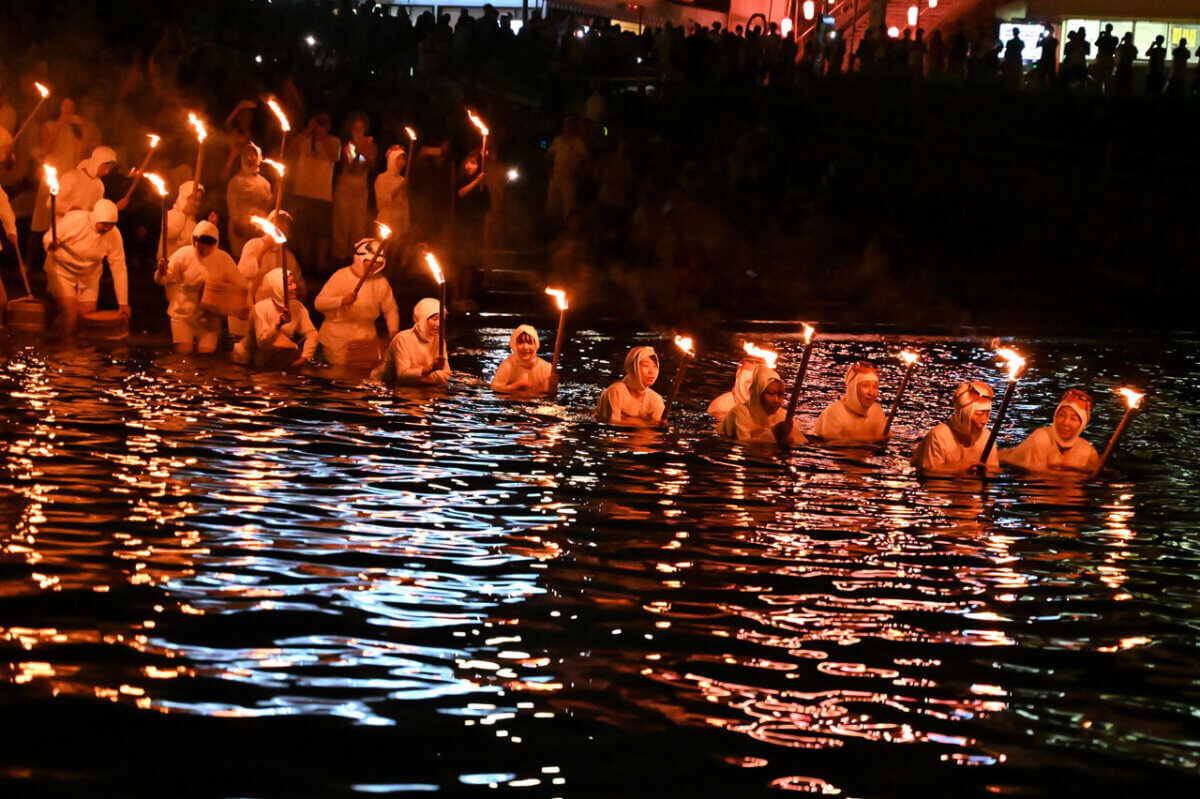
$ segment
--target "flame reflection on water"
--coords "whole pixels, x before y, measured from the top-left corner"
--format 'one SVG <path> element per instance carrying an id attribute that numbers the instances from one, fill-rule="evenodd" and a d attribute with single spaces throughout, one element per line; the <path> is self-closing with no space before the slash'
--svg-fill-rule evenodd
<path id="1" fill-rule="evenodd" d="M 460 741 L 457 767 L 429 764 L 400 785 L 562 785 L 597 773 L 584 762 L 545 764 L 566 738 L 585 749 L 603 727 L 648 745 L 662 728 L 695 745 L 678 766 L 712 755 L 737 766 L 727 785 L 863 794 L 881 786 L 855 764 L 891 746 L 912 749 L 904 773 L 924 784 L 958 780 L 961 765 L 1002 771 L 976 787 L 1025 779 L 1002 768 L 1013 759 L 1070 767 L 1055 752 L 1118 753 L 1143 767 L 1184 769 L 1197 750 L 1184 732 L 1190 700 L 1161 698 L 1145 677 L 1145 665 L 1181 652 L 1181 628 L 1194 623 L 1196 542 L 1178 450 L 1155 448 L 1163 421 L 1151 409 L 1125 443 L 1139 477 L 1115 484 L 918 481 L 904 459 L 920 431 L 944 416 L 951 386 L 962 378 L 998 379 L 986 342 L 926 339 L 888 451 L 740 449 L 710 437 L 701 410 L 733 378 L 743 337 L 695 362 L 672 432 L 613 432 L 584 418 L 599 386 L 616 377 L 625 344 L 586 330 L 572 342 L 564 388 L 556 401 L 510 403 L 467 378 L 446 393 L 408 395 L 316 377 L 280 378 L 169 354 L 11 351 L 1 373 L 6 391 L 4 575 L 0 592 L 11 622 L 0 631 L 13 696 L 72 696 L 170 715 L 223 719 L 317 716 L 374 728 L 395 728 L 420 715 L 433 747 Z M 1111 379 L 1108 344 L 1022 344 L 1034 365 L 1011 406 L 1013 431 L 1045 425 L 1062 385 Z M 894 352 L 912 340 L 821 335 L 799 411 L 808 420 L 840 394 L 844 365 L 871 354 L 881 366 L 884 403 L 900 379 Z M 488 374 L 505 355 L 506 331 L 484 329 L 455 361 L 467 373 Z M 804 342 L 794 336 L 755 338 L 795 364 Z M 1089 436 L 1099 443 L 1123 409 L 1097 406 Z M 508 752 L 509 771 L 486 767 L 495 751 Z M 1061 373 L 1038 371 L 1054 350 Z M 343 784 L 377 784 L 347 773 Z"/>

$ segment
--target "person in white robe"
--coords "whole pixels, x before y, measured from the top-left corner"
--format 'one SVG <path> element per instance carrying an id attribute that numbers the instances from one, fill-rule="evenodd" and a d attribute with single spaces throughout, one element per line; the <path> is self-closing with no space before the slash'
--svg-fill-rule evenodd
<path id="1" fill-rule="evenodd" d="M 377 219 L 391 230 L 390 242 L 400 242 L 404 240 L 410 224 L 409 205 L 406 180 L 404 173 L 407 156 L 405 149 L 398 145 L 394 145 L 386 151 L 387 168 L 376 177 L 374 185 L 376 201 L 378 212 Z"/>
<path id="2" fill-rule="evenodd" d="M 104 145 L 94 149 L 90 157 L 80 162 L 75 169 L 67 172 L 59 177 L 59 190 L 55 203 L 55 211 L 59 221 L 68 211 L 77 210 L 90 211 L 98 201 L 104 198 L 105 187 L 102 180 L 116 168 L 117 156 L 114 150 Z M 124 209 L 126 203 L 120 202 L 116 204 L 119 211 Z"/>
<path id="3" fill-rule="evenodd" d="M 849 367 L 845 376 L 846 388 L 843 397 L 825 408 L 815 422 L 812 434 L 833 443 L 875 441 L 882 439 L 886 421 L 886 415 L 877 401 L 879 393 L 879 377 L 875 366 L 867 361 L 859 361 Z"/>
<path id="4" fill-rule="evenodd" d="M 625 426 L 648 427 L 660 424 L 665 408 L 663 397 L 652 389 L 660 370 L 659 360 L 654 348 L 647 346 L 634 346 L 624 360 L 625 377 L 609 386 L 599 397 L 595 411 L 596 418 L 610 424 Z"/>
<path id="5" fill-rule="evenodd" d="M 952 415 L 948 421 L 939 424 L 929 431 L 918 445 L 911 457 L 911 464 L 925 473 L 950 475 L 963 474 L 978 467 L 990 432 L 987 423 L 990 417 L 994 390 L 982 381 L 968 381 L 960 384 L 954 392 Z M 987 460 L 987 470 L 999 469 L 998 451 L 994 446 Z"/>
<path id="6" fill-rule="evenodd" d="M 201 300 L 205 285 L 210 281 L 233 282 L 238 279 L 236 265 L 229 254 L 218 248 L 219 232 L 215 224 L 205 220 L 195 224 L 193 243 L 177 250 L 168 260 L 160 259 L 154 277 L 155 282 L 163 286 L 168 300 L 168 312 L 175 351 L 181 353 L 197 352 L 207 354 L 215 352 L 220 337 L 221 317 L 201 309 Z"/>
<path id="7" fill-rule="evenodd" d="M 376 260 L 375 255 L 383 246 L 383 242 L 377 239 L 363 239 L 356 244 L 353 263 L 336 271 L 329 279 L 314 300 L 315 309 L 325 316 L 319 331 L 319 340 L 326 360 L 332 364 L 346 363 L 351 341 L 378 340 L 376 321 L 382 314 L 385 321 L 389 342 L 399 331 L 399 313 L 390 284 L 381 274 L 387 262 L 382 252 Z M 370 266 L 371 274 L 364 278 Z"/>
<path id="8" fill-rule="evenodd" d="M 288 243 L 280 245 L 269 235 L 265 233 L 246 242 L 237 261 L 238 274 L 247 291 L 247 307 L 252 308 L 254 304 L 268 297 L 267 291 L 262 285 L 262 280 L 269 271 L 279 271 L 281 260 L 288 270 L 290 283 L 295 289 L 297 298 L 303 300 L 307 295 L 307 286 L 298 263 Z M 293 224 L 292 216 L 284 210 L 277 213 L 271 212 L 267 217 L 290 242 Z M 245 336 L 248 329 L 248 318 L 229 316 L 227 320 L 231 337 Z"/>
<path id="9" fill-rule="evenodd" d="M 318 345 L 318 335 L 306 308 L 296 297 L 296 286 L 290 279 L 285 293 L 283 272 L 277 268 L 266 273 L 262 282 L 268 297 L 256 303 L 251 310 L 249 333 L 234 346 L 233 359 L 239 363 L 252 365 L 257 368 L 290 370 L 302 367 L 312 360 Z"/>
<path id="10" fill-rule="evenodd" d="M 531 325 L 523 324 L 515 329 L 510 337 L 511 354 L 500 364 L 491 382 L 491 388 L 498 393 L 525 395 L 546 394 L 556 390 L 558 382 L 557 375 L 549 362 L 537 356 L 540 340 L 537 332 Z"/>
<path id="11" fill-rule="evenodd" d="M 1031 472 L 1050 472 L 1063 471 L 1093 474 L 1099 465 L 1099 456 L 1094 447 L 1079 435 L 1089 422 L 1094 399 L 1086 392 L 1073 387 L 1067 391 L 1056 408 L 1052 424 L 1035 430 L 1028 438 L 1016 447 L 1000 451 L 999 458 L 1001 463 Z"/>
<path id="12" fill-rule="evenodd" d="M 740 363 L 736 372 L 733 387 L 730 391 L 720 395 L 711 402 L 707 409 L 707 413 L 716 419 L 718 424 L 737 406 L 749 399 L 749 391 L 754 379 L 755 370 L 765 362 L 762 358 L 747 354 Z"/>
<path id="13" fill-rule="evenodd" d="M 203 198 L 203 189 L 196 190 L 194 181 L 185 181 L 179 185 L 177 197 L 172 207 L 167 212 L 166 251 L 168 259 L 178 250 L 192 244 L 194 231 Z M 162 235 L 160 232 L 159 247 L 161 253 L 162 243 Z"/>
<path id="14" fill-rule="evenodd" d="M 745 442 L 777 443 L 787 445 L 798 445 L 806 442 L 806 438 L 801 432 L 795 419 L 788 423 L 786 411 L 783 407 L 786 388 L 778 373 L 764 363 L 758 366 L 753 373 L 747 399 L 736 406 L 725 416 L 719 428 L 719 434 L 723 437 Z"/>
<path id="15" fill-rule="evenodd" d="M 96 311 L 103 264 L 107 260 L 120 312 L 128 319 L 130 313 L 127 270 L 122 236 L 117 228 L 118 210 L 113 202 L 101 198 L 90 211 L 74 210 L 65 214 L 57 225 L 57 244 L 50 229 L 44 234 L 43 243 L 48 253 L 44 265 L 49 290 L 56 300 L 63 332 L 69 336 L 75 332 L 79 314 Z"/>
<path id="16" fill-rule="evenodd" d="M 392 338 L 382 363 L 371 372 L 371 380 L 392 385 L 446 386 L 450 378 L 451 372 L 444 341 L 439 347 L 439 334 L 441 322 L 439 300 L 434 298 L 424 298 L 417 303 L 413 310 L 414 327 L 399 332 Z"/>

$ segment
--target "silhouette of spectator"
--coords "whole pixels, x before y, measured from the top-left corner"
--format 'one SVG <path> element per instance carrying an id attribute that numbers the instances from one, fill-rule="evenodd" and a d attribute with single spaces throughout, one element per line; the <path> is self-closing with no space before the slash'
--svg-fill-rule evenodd
<path id="1" fill-rule="evenodd" d="M 1091 44 L 1087 41 L 1085 28 L 1081 27 L 1076 31 L 1068 33 L 1068 40 L 1064 48 L 1064 60 L 1062 72 L 1062 78 L 1066 86 L 1085 85 L 1088 77 L 1087 70 L 1087 62 L 1091 52 Z"/>
<path id="2" fill-rule="evenodd" d="M 1003 71 L 1005 82 L 1015 87 L 1020 86 L 1023 67 L 1023 53 L 1025 45 L 1019 34 L 1019 28 L 1013 28 L 1011 36 L 1007 41 L 1004 48 Z"/>
<path id="3" fill-rule="evenodd" d="M 1051 87 L 1056 75 L 1059 40 L 1054 36 L 1052 25 L 1047 24 L 1038 39 L 1037 46 L 1041 51 L 1037 66 L 1037 73 L 1039 85 L 1043 87 Z"/>
<path id="4" fill-rule="evenodd" d="M 939 76 L 945 73 L 947 68 L 948 47 L 940 29 L 935 29 L 931 35 L 929 41 L 927 55 L 927 74 L 931 76 Z"/>
<path id="5" fill-rule="evenodd" d="M 1119 42 L 1118 38 L 1113 33 L 1113 24 L 1108 23 L 1098 37 L 1096 43 L 1097 56 L 1093 65 L 1093 73 L 1102 90 L 1107 91 L 1111 88 L 1111 83 L 1115 62 L 1115 56 Z"/>
<path id="6" fill-rule="evenodd" d="M 1132 93 L 1133 67 L 1139 51 L 1133 41 L 1133 32 L 1126 32 L 1116 50 L 1115 78 L 1114 79 L 1115 91 L 1119 94 L 1127 95 Z"/>
<path id="7" fill-rule="evenodd" d="M 1166 79 L 1165 66 L 1166 51 L 1165 44 L 1165 39 L 1164 35 L 1158 35 L 1147 50 L 1148 67 L 1146 81 L 1146 94 L 1151 96 L 1163 93 Z"/>
<path id="8" fill-rule="evenodd" d="M 1172 51 L 1172 65 L 1171 76 L 1168 82 L 1167 89 L 1168 93 L 1180 93 L 1185 89 L 1188 65 L 1191 52 L 1188 47 L 1186 38 L 1181 38 L 1177 46 Z"/>
<path id="9" fill-rule="evenodd" d="M 288 205 L 295 222 L 294 249 L 301 263 L 317 269 L 328 259 L 332 230 L 333 208 L 333 176 L 341 145 L 336 137 L 329 135 L 331 120 L 327 114 L 319 114 L 309 119 L 306 129 L 288 139 L 287 153 L 291 195 Z"/>
<path id="10" fill-rule="evenodd" d="M 962 24 L 960 22 L 956 27 L 948 42 L 947 59 L 947 70 L 952 77 L 962 78 L 966 76 L 966 71 L 969 54 L 969 42 Z"/>
<path id="11" fill-rule="evenodd" d="M 550 176 L 547 194 L 546 209 L 547 217 L 557 223 L 561 223 L 579 207 L 579 194 L 581 181 L 589 161 L 589 154 L 581 136 L 580 121 L 571 115 L 565 121 L 561 132 L 551 143 L 548 149 Z"/>

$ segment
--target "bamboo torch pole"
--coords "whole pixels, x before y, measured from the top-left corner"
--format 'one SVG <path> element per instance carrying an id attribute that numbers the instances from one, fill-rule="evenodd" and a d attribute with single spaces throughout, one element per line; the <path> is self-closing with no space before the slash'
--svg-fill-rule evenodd
<path id="1" fill-rule="evenodd" d="M 661 421 L 665 422 L 681 387 L 689 362 L 696 356 L 692 338 L 676 335 L 673 341 L 683 354 L 671 391 L 665 404 Z"/>
<path id="2" fill-rule="evenodd" d="M 887 439 L 902 398 L 908 384 L 912 370 L 919 359 L 917 353 L 906 350 L 899 354 L 906 366 L 887 418 L 882 438 Z"/>
<path id="3" fill-rule="evenodd" d="M 1144 395 L 1128 388 L 1122 388 L 1117 391 L 1124 396 L 1127 402 L 1127 408 L 1100 458 L 1097 468 L 1093 474 L 1092 479 L 1098 478 L 1110 456 L 1114 450 L 1117 443 L 1127 427 L 1133 415 L 1140 409 Z"/>

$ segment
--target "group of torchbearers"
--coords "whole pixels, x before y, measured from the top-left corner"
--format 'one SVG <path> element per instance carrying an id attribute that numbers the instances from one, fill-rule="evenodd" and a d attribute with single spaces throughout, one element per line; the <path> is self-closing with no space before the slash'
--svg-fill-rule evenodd
<path id="1" fill-rule="evenodd" d="M 1129 388 L 1118 389 L 1129 405 L 1102 455 L 1080 435 L 1091 419 L 1094 398 L 1081 388 L 1068 388 L 1055 408 L 1050 425 L 1037 429 L 1015 448 L 1000 450 L 994 445 L 1012 394 L 1027 362 L 1011 347 L 998 350 L 1008 364 L 1009 383 L 993 426 L 989 429 L 995 390 L 983 380 L 964 381 L 953 390 L 950 418 L 925 433 L 910 456 L 910 463 L 924 474 L 945 476 L 992 473 L 1003 465 L 1036 474 L 1066 474 L 1092 478 L 1100 473 L 1143 396 Z M 806 345 L 786 409 L 787 387 L 775 368 L 777 354 L 745 342 L 746 353 L 736 373 L 732 390 L 714 399 L 707 408 L 720 436 L 745 443 L 775 443 L 787 447 L 813 442 L 836 446 L 872 446 L 886 442 L 918 354 L 906 350 L 900 355 L 906 366 L 889 413 L 885 413 L 879 403 L 880 376 L 875 363 L 859 360 L 846 369 L 844 395 L 823 409 L 808 434 L 802 432 L 795 413 L 813 345 L 813 328 L 805 325 Z M 690 338 L 675 338 L 684 355 L 668 400 L 652 390 L 660 369 L 657 355 L 651 347 L 633 347 L 625 360 L 625 378 L 606 389 L 596 405 L 596 417 L 611 424 L 643 427 L 664 424 L 688 363 L 694 354 Z"/>
<path id="2" fill-rule="evenodd" d="M 164 199 L 155 281 L 166 290 L 172 338 L 177 352 L 215 353 L 225 322 L 235 362 L 271 369 L 297 369 L 313 361 L 319 345 L 328 363 L 370 369 L 370 378 L 387 384 L 445 386 L 452 376 L 446 349 L 445 277 L 433 252 L 423 253 L 441 296 L 419 300 L 413 310 L 413 327 L 403 330 L 391 286 L 382 273 L 387 264 L 388 226 L 380 219 L 378 236 L 356 242 L 352 263 L 335 272 L 314 299 L 314 307 L 325 317 L 318 331 L 303 303 L 304 279 L 286 244 L 293 220 L 281 206 L 282 184 L 276 190 L 274 212 L 251 220 L 261 235 L 241 243 L 238 261 L 221 248 L 216 218 L 199 218 L 204 188 L 195 181 L 182 182 L 170 210 L 164 180 L 144 171 L 159 140 L 152 133 L 150 149 L 127 193 L 118 203 L 105 198 L 102 178 L 116 166 L 116 152 L 103 146 L 60 181 L 52 167 L 45 168 L 48 228 L 45 234 L 47 284 L 58 305 L 63 332 L 73 334 L 79 315 L 95 313 L 103 264 L 109 264 L 120 317 L 127 324 L 130 311 L 123 239 L 116 225 L 120 209 L 127 205 L 138 180 L 145 177 Z M 999 450 L 994 445 L 1010 396 L 1026 363 L 1013 349 L 1000 349 L 1010 368 L 1009 383 L 994 425 L 989 430 L 994 389 L 982 380 L 964 381 L 954 390 L 951 417 L 926 433 L 911 456 L 911 464 L 926 474 L 986 474 L 1004 464 L 1032 472 L 1068 472 L 1096 476 L 1103 466 L 1142 396 L 1123 388 L 1130 407 L 1102 456 L 1080 434 L 1089 422 L 1094 399 L 1077 387 L 1065 392 L 1049 425 L 1036 430 L 1016 448 Z M 813 345 L 813 328 L 805 325 L 805 347 L 786 409 L 787 388 L 775 367 L 777 355 L 748 343 L 732 389 L 708 405 L 720 436 L 737 441 L 802 445 L 812 437 L 828 443 L 858 445 L 886 442 L 917 354 L 902 352 L 906 367 L 889 414 L 879 406 L 879 371 L 871 361 L 858 361 L 846 370 L 844 396 L 824 409 L 806 436 L 796 420 L 796 410 Z M 691 338 L 675 337 L 684 357 L 667 400 L 652 389 L 659 375 L 659 357 L 651 346 L 635 346 L 624 360 L 625 377 L 606 388 L 597 401 L 595 416 L 608 424 L 646 427 L 664 425 L 694 351 Z M 547 288 L 561 311 L 552 363 L 537 357 L 541 341 L 532 325 L 520 325 L 510 336 L 511 352 L 492 378 L 491 387 L 500 393 L 531 396 L 555 393 L 567 302 L 564 290 Z M 0 223 L 15 248 L 16 233 L 7 197 L 0 189 Z M 188 117 L 197 131 L 197 174 L 203 152 L 204 124 L 193 114 Z M 268 102 L 286 135 L 291 126 L 274 100 Z M 484 139 L 480 153 L 486 153 L 487 128 L 475 114 L 467 112 Z M 382 318 L 389 338 L 378 338 L 378 319 Z M 13 141 L 0 139 L 0 158 Z"/>

